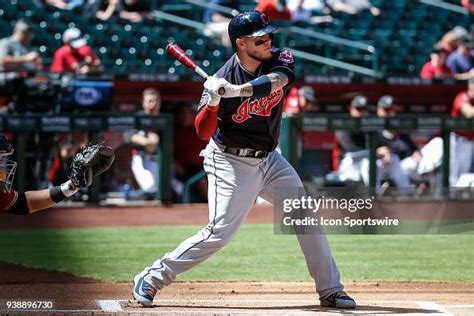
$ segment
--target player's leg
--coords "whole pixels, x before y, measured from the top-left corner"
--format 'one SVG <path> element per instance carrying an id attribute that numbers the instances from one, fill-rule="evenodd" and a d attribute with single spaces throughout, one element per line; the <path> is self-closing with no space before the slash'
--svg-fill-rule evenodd
<path id="1" fill-rule="evenodd" d="M 404 173 L 401 167 L 401 164 L 399 156 L 395 154 L 392 154 L 391 158 L 391 162 L 389 165 L 385 165 L 384 167 L 389 169 L 388 172 L 390 177 L 398 188 L 400 188 L 403 192 L 407 192 L 408 190 L 411 186 L 409 178 L 406 173 Z"/>
<path id="2" fill-rule="evenodd" d="M 258 159 L 242 158 L 223 153 L 217 149 L 207 146 L 204 162 L 205 171 L 208 175 L 209 187 L 209 224 L 195 235 L 182 242 L 176 249 L 156 261 L 135 277 L 134 297 L 144 304 L 151 304 L 156 291 L 172 283 L 177 275 L 190 269 L 208 258 L 222 248 L 230 241 L 244 221 L 257 196 L 261 183 L 262 174 L 258 166 Z M 139 287 L 144 287 L 143 292 Z"/>
<path id="3" fill-rule="evenodd" d="M 340 281 L 340 276 L 339 271 L 331 253 L 325 234 L 321 230 L 317 233 L 313 234 L 297 235 L 298 240 L 305 257 L 308 269 L 316 284 L 316 289 L 320 297 L 322 304 L 328 299 L 332 299 L 333 306 L 344 308 L 351 308 L 355 307 L 355 302 L 342 291 L 343 287 Z M 267 158 L 265 174 L 264 185 L 260 195 L 279 209 L 282 205 L 275 205 L 274 201 L 279 199 L 275 195 L 282 189 L 295 196 L 285 196 L 285 198 L 300 198 L 300 194 L 301 190 L 294 190 L 294 188 L 303 188 L 303 185 L 298 175 L 292 166 L 279 154 L 275 152 Z M 280 215 L 283 211 L 280 208 Z"/>

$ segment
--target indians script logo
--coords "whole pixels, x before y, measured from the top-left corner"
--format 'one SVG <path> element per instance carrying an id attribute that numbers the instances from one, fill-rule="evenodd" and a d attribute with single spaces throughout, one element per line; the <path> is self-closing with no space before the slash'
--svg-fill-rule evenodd
<path id="1" fill-rule="evenodd" d="M 283 90 L 279 90 L 265 97 L 251 101 L 248 97 L 238 108 L 236 114 L 232 114 L 232 120 L 237 123 L 242 123 L 248 119 L 253 115 L 265 116 L 267 117 L 271 115 L 272 110 L 275 106 L 279 104 L 283 97 Z"/>

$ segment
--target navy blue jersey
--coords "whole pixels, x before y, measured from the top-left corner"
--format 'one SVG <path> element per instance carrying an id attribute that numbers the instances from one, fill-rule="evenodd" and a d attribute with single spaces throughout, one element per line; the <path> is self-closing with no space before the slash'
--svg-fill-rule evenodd
<path id="1" fill-rule="evenodd" d="M 257 150 L 271 151 L 275 149 L 278 143 L 284 98 L 295 79 L 294 72 L 294 60 L 290 49 L 272 48 L 272 59 L 262 63 L 253 76 L 238 63 L 236 53 L 219 69 L 215 76 L 225 79 L 232 84 L 241 85 L 258 77 L 273 72 L 283 72 L 289 79 L 289 84 L 283 89 L 261 98 L 247 97 L 221 98 L 218 114 L 218 127 L 213 136 L 214 141 L 225 146 L 241 148 L 249 148 Z M 198 108 L 200 109 L 207 104 L 207 95 L 204 91 Z"/>

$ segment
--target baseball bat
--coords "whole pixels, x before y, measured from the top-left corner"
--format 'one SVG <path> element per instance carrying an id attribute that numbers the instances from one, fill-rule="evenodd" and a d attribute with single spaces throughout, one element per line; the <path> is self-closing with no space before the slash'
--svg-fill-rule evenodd
<path id="1" fill-rule="evenodd" d="M 197 65 L 193 58 L 186 53 L 180 46 L 174 43 L 169 43 L 166 47 L 167 52 L 175 58 L 182 64 L 188 68 L 192 70 L 202 77 L 202 78 L 207 79 L 209 76 L 202 68 Z M 218 94 L 222 96 L 225 94 L 225 88 L 221 87 L 218 91 Z"/>

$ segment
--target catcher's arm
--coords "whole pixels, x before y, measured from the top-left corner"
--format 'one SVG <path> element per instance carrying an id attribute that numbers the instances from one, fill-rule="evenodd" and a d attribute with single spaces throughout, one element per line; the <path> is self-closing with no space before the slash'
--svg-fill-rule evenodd
<path id="1" fill-rule="evenodd" d="M 5 211 L 12 214 L 21 215 L 27 215 L 50 207 L 68 197 L 76 193 L 80 188 L 74 188 L 70 180 L 61 185 L 47 189 L 31 191 L 26 191 L 25 193 L 12 191 L 6 194 L 12 201 L 12 202 Z"/>
<path id="2" fill-rule="evenodd" d="M 59 186 L 56 186 L 49 189 L 30 191 L 23 193 L 12 191 L 6 194 L 7 198 L 11 200 L 11 206 L 5 210 L 11 214 L 23 215 L 30 214 L 50 207 L 59 202 L 69 197 L 78 192 L 81 187 L 86 187 L 92 184 L 93 177 L 98 175 L 107 170 L 113 162 L 115 156 L 112 148 L 101 144 L 84 146 L 80 152 L 74 157 L 71 167 L 71 172 L 70 179 Z"/>

